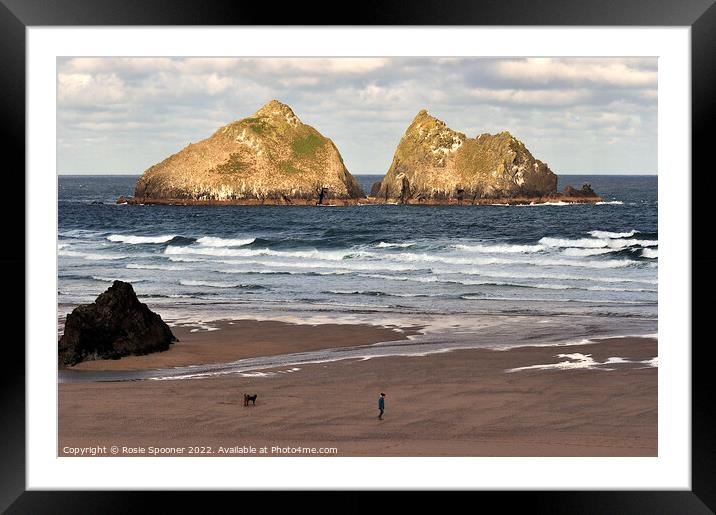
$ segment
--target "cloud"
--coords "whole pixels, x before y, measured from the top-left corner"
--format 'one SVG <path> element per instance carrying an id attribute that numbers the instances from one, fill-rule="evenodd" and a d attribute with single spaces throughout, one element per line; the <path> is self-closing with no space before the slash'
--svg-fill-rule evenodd
<path id="1" fill-rule="evenodd" d="M 59 73 L 58 78 L 58 104 L 65 106 L 99 106 L 119 103 L 125 100 L 124 82 L 114 74 L 103 74 L 93 75 L 82 73 Z"/>
<path id="2" fill-rule="evenodd" d="M 525 83 L 544 84 L 560 83 L 605 85 L 619 87 L 651 87 L 656 85 L 657 79 L 657 69 L 639 67 L 644 62 L 640 60 L 632 61 L 625 59 L 581 59 L 577 60 L 546 58 L 529 58 L 520 60 L 512 60 L 497 62 L 494 68 L 496 74 L 499 78 L 514 80 Z"/>
<path id="3" fill-rule="evenodd" d="M 324 75 L 336 74 L 341 75 L 359 75 L 377 71 L 389 65 L 391 60 L 387 58 L 303 58 L 299 59 L 285 58 L 258 58 L 260 59 L 241 60 L 242 64 L 247 64 L 259 72 L 281 73 L 282 74 L 294 72 L 309 73 Z"/>
<path id="4" fill-rule="evenodd" d="M 279 85 L 286 88 L 290 88 L 308 86 L 314 86 L 319 85 L 321 81 L 319 77 L 303 76 L 298 76 L 296 77 L 290 77 L 279 79 L 278 82 Z"/>
<path id="5" fill-rule="evenodd" d="M 60 63 L 62 69 L 69 73 L 117 73 L 136 72 L 155 73 L 162 70 L 170 70 L 176 68 L 176 62 L 171 58 L 113 58 L 84 57 L 80 58 L 72 58 Z"/>
<path id="6" fill-rule="evenodd" d="M 521 89 L 492 89 L 478 88 L 469 91 L 470 96 L 485 102 L 493 102 L 520 105 L 553 106 L 562 106 L 573 105 L 584 102 L 592 97 L 591 92 L 583 89 L 562 90 L 546 89 L 537 90 Z"/>
<path id="7" fill-rule="evenodd" d="M 63 67 L 67 72 L 84 73 L 130 72 L 153 73 L 159 71 L 171 71 L 182 73 L 228 72 L 233 70 L 246 69 L 253 71 L 276 73 L 283 74 L 288 71 L 293 72 L 313 73 L 325 75 L 331 74 L 352 75 L 370 73 L 385 67 L 391 63 L 391 59 L 387 58 L 228 58 L 173 58 L 169 57 L 141 58 L 83 58 L 72 58 L 62 61 Z"/>

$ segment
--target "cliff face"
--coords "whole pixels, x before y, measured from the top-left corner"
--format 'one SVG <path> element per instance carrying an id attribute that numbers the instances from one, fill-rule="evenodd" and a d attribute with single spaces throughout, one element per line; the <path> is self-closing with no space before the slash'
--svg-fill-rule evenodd
<path id="1" fill-rule="evenodd" d="M 557 177 L 546 164 L 534 158 L 522 143 L 507 132 L 502 132 L 496 135 L 484 134 L 472 139 L 447 127 L 445 123 L 431 116 L 425 110 L 421 110 L 407 129 L 395 152 L 392 163 L 379 188 L 373 189 L 374 196 L 388 200 L 392 199 L 404 202 L 411 200 L 446 200 L 453 199 L 469 201 L 482 198 L 537 197 L 556 194 Z"/>
<path id="2" fill-rule="evenodd" d="M 347 170 L 337 149 L 331 140 L 323 136 L 314 128 L 301 122 L 287 105 L 273 99 L 253 115 L 220 128 L 209 138 L 189 145 L 182 150 L 146 170 L 137 183 L 134 197 L 150 199 L 173 199 L 219 201 L 262 199 L 351 199 L 365 196 L 355 179 Z"/>

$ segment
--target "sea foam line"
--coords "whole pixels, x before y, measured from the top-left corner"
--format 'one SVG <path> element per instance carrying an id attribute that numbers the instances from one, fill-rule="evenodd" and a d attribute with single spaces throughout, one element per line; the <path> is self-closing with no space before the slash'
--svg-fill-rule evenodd
<path id="1" fill-rule="evenodd" d="M 561 248 L 575 247 L 580 248 L 603 248 L 620 249 L 633 246 L 649 247 L 650 246 L 658 246 L 658 240 L 623 239 L 601 238 L 588 238 L 572 239 L 560 238 L 544 237 L 539 240 L 539 244 L 550 247 Z"/>
<path id="2" fill-rule="evenodd" d="M 159 244 L 168 242 L 175 238 L 177 235 L 173 234 L 169 235 L 147 236 L 113 234 L 105 238 L 110 241 L 135 245 L 136 244 Z"/>
<path id="3" fill-rule="evenodd" d="M 565 370 L 584 369 L 595 370 L 612 371 L 615 369 L 605 367 L 605 365 L 618 364 L 640 364 L 646 366 L 642 368 L 654 368 L 658 367 L 658 358 L 654 358 L 647 360 L 629 360 L 619 357 L 610 357 L 603 362 L 599 362 L 594 359 L 591 354 L 573 353 L 571 354 L 557 354 L 556 358 L 566 358 L 567 361 L 563 361 L 556 363 L 519 367 L 506 370 L 506 372 L 510 373 L 527 370 Z"/>
<path id="4" fill-rule="evenodd" d="M 186 255 L 203 256 L 203 261 L 212 261 L 210 257 L 236 258 L 232 260 L 224 259 L 218 261 L 227 264 L 243 264 L 238 258 L 248 258 L 255 262 L 256 257 L 299 258 L 295 261 L 285 261 L 267 260 L 260 264 L 294 268 L 318 268 L 335 267 L 353 270 L 377 270 L 381 269 L 406 270 L 415 270 L 415 267 L 405 266 L 411 264 L 418 266 L 422 264 L 470 265 L 475 266 L 506 265 L 519 265 L 573 267 L 605 269 L 629 267 L 642 264 L 638 261 L 629 259 L 589 260 L 556 259 L 547 257 L 530 259 L 525 257 L 509 259 L 497 257 L 481 257 L 477 256 L 461 257 L 446 255 L 431 255 L 424 253 L 404 253 L 386 254 L 356 251 L 323 251 L 283 252 L 266 249 L 262 250 L 217 248 L 193 248 L 168 246 L 165 251 L 171 261 L 198 261 L 194 258 L 186 257 Z"/>
<path id="5" fill-rule="evenodd" d="M 198 280 L 180 280 L 179 283 L 185 286 L 196 286 L 218 288 L 234 288 L 257 289 L 265 289 L 264 287 L 257 285 L 253 285 L 237 283 L 223 282 L 202 281 Z"/>
<path id="6" fill-rule="evenodd" d="M 72 257 L 76 257 L 91 261 L 118 260 L 122 260 L 127 258 L 130 256 L 122 255 L 116 255 L 93 253 L 84 253 L 80 252 L 61 249 L 58 252 L 58 256 Z"/>
<path id="7" fill-rule="evenodd" d="M 443 279 L 434 276 L 430 277 L 406 277 L 390 276 L 382 274 L 360 274 L 370 278 L 393 281 L 446 284 L 455 284 L 469 286 L 504 286 L 520 288 L 542 289 L 553 290 L 573 290 L 596 291 L 629 292 L 639 292 L 656 293 L 658 290 L 647 288 L 626 288 L 599 286 L 578 286 L 554 283 L 529 284 L 505 281 L 479 281 L 473 280 Z"/>
<path id="8" fill-rule="evenodd" d="M 197 243 L 203 246 L 208 247 L 213 247 L 217 248 L 224 247 L 239 247 L 251 244 L 255 241 L 255 238 L 233 239 L 228 239 L 224 238 L 216 237 L 205 236 L 197 239 Z"/>
<path id="9" fill-rule="evenodd" d="M 414 245 L 414 243 L 408 243 L 410 242 L 402 243 L 392 243 L 380 241 L 376 246 L 378 248 L 406 248 L 410 247 Z"/>
<path id="10" fill-rule="evenodd" d="M 624 238 L 633 236 L 640 231 L 634 230 L 627 232 L 613 232 L 597 230 L 593 230 L 588 233 L 595 238 Z"/>
<path id="11" fill-rule="evenodd" d="M 179 266 L 171 265 L 159 265 L 139 264 L 131 263 L 126 265 L 127 269 L 153 270 L 170 271 L 180 271 L 187 270 L 187 268 Z"/>
<path id="12" fill-rule="evenodd" d="M 456 249 L 470 252 L 489 253 L 534 253 L 543 251 L 546 247 L 540 244 L 532 245 L 505 244 L 499 245 L 474 244 L 474 245 L 457 244 L 452 247 Z"/>

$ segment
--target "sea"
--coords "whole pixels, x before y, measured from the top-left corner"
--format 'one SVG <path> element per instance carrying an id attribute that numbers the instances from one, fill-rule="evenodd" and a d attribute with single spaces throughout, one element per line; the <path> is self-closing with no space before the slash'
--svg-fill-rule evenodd
<path id="1" fill-rule="evenodd" d="M 394 205 L 326 206 L 191 206 L 117 205 L 119 195 L 131 196 L 138 176 L 62 176 L 58 177 L 58 316 L 60 333 L 65 315 L 79 304 L 91 302 L 115 280 L 129 281 L 142 301 L 172 324 L 195 324 L 202 330 L 215 330 L 214 321 L 232 319 L 266 319 L 315 324 L 324 322 L 377 324 L 397 327 L 422 327 L 422 335 L 410 338 L 426 352 L 469 346 L 500 348 L 513 346 L 567 344 L 605 336 L 655 335 L 657 331 L 658 263 L 658 187 L 657 176 L 559 175 L 559 187 L 588 183 L 605 200 L 594 205 L 553 203 L 532 205 L 428 206 Z M 358 174 L 357 179 L 366 191 L 380 176 Z"/>

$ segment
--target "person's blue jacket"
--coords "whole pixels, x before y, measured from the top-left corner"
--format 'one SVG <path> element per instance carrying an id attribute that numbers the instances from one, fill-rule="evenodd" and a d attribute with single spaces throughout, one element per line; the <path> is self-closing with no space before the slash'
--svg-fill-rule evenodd
<path id="1" fill-rule="evenodd" d="M 381 396 L 378 401 L 378 405 L 379 409 L 384 409 L 384 397 Z"/>

